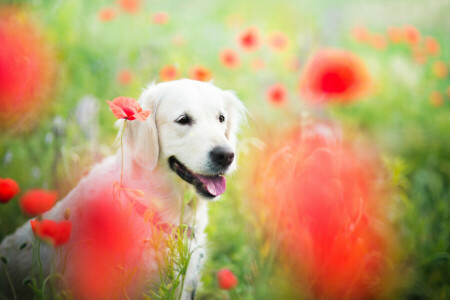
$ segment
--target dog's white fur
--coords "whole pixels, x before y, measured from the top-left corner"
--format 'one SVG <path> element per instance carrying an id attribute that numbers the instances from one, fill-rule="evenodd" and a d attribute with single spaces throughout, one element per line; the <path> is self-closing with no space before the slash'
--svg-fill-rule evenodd
<path id="1" fill-rule="evenodd" d="M 150 86 L 141 95 L 139 102 L 144 110 L 151 109 L 151 114 L 145 122 L 136 121 L 128 121 L 124 135 L 124 186 L 141 189 L 145 193 L 144 200 L 139 200 L 145 204 L 157 204 L 162 221 L 174 225 L 179 225 L 182 206 L 182 199 L 186 188 L 190 186 L 181 179 L 169 168 L 168 157 L 174 156 L 192 171 L 201 174 L 209 174 L 207 163 L 211 149 L 217 146 L 227 146 L 234 150 L 236 146 L 236 135 L 244 113 L 244 107 L 232 92 L 222 90 L 209 83 L 184 79 Z M 62 221 L 65 209 L 70 207 L 73 226 L 72 236 L 76 233 L 77 208 L 85 201 L 99 197 L 113 197 L 112 184 L 120 178 L 121 157 L 120 152 L 114 157 L 109 157 L 99 164 L 62 200 L 49 212 L 43 218 Z M 31 275 L 32 252 L 31 243 L 35 240 L 28 222 L 13 234 L 7 237 L 0 246 L 0 254 L 8 259 L 7 269 L 17 290 L 23 288 L 22 281 Z M 188 268 L 182 299 L 190 299 L 199 279 L 206 238 L 204 231 L 207 224 L 207 200 L 199 200 L 194 213 L 194 207 L 186 207 L 183 223 L 194 227 L 195 240 L 192 246 L 195 250 Z M 46 273 L 50 272 L 50 266 L 57 256 L 57 252 L 53 247 L 45 245 L 41 249 L 41 258 Z M 181 126 L 174 121 L 186 112 L 196 120 L 193 126 Z M 0 287 L 2 291 L 9 290 L 4 271 L 0 268 Z M 140 263 L 147 265 L 149 277 L 155 268 L 155 262 L 150 260 Z M 236 168 L 236 158 L 227 171 L 227 174 Z M 219 122 L 218 118 L 219 114 L 223 114 L 226 122 Z M 28 246 L 19 252 L 19 246 L 26 242 Z M 119 124 L 121 130 L 124 122 L 120 120 Z"/>

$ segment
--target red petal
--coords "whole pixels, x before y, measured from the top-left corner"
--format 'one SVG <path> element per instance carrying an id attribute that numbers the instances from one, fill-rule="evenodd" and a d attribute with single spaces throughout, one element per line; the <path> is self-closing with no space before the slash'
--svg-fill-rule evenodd
<path id="1" fill-rule="evenodd" d="M 151 112 L 150 110 L 144 110 L 146 111 L 142 111 L 133 115 L 133 117 L 136 117 L 134 118 L 140 121 L 145 121 Z"/>
<path id="2" fill-rule="evenodd" d="M 107 101 L 109 106 L 113 113 L 115 117 L 119 119 L 126 118 L 127 116 L 123 110 L 123 109 L 118 106 L 112 102 L 108 101 Z"/>

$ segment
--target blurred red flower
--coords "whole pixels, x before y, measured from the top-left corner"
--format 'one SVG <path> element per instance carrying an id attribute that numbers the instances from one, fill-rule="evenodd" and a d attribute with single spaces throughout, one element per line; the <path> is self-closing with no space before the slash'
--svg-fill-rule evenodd
<path id="1" fill-rule="evenodd" d="M 200 81 L 208 81 L 212 79 L 212 74 L 210 70 L 205 67 L 199 65 L 191 68 L 189 72 L 189 78 Z"/>
<path id="2" fill-rule="evenodd" d="M 371 35 L 365 26 L 360 25 L 355 27 L 352 30 L 352 34 L 353 38 L 359 42 L 368 42 Z"/>
<path id="3" fill-rule="evenodd" d="M 220 288 L 225 290 L 229 290 L 234 288 L 238 285 L 238 280 L 231 270 L 225 268 L 220 270 L 217 273 L 217 280 Z"/>
<path id="4" fill-rule="evenodd" d="M 57 222 L 50 220 L 45 219 L 41 221 L 39 220 L 30 220 L 31 227 L 33 232 L 35 236 L 45 241 L 49 242 L 55 247 L 57 247 L 67 243 L 70 238 L 72 227 L 72 223 L 69 221 L 65 221 Z"/>
<path id="5" fill-rule="evenodd" d="M 381 34 L 374 34 L 370 37 L 369 41 L 372 47 L 378 50 L 382 50 L 386 49 L 387 45 L 387 41 L 385 37 Z"/>
<path id="6" fill-rule="evenodd" d="M 51 99 L 50 94 L 54 87 L 55 63 L 54 51 L 51 46 L 45 39 L 38 24 L 25 11 L 1 6 L 0 12 L 0 126 L 20 130 L 30 126 L 32 122 L 42 121 L 42 112 L 48 108 L 47 104 Z"/>
<path id="7" fill-rule="evenodd" d="M 429 96 L 429 101 L 433 106 L 438 107 L 442 106 L 444 103 L 444 98 L 442 94 L 438 91 L 432 91 Z"/>
<path id="8" fill-rule="evenodd" d="M 131 83 L 133 76 L 130 70 L 126 70 L 126 69 L 118 72 L 117 77 L 118 82 L 124 85 L 127 85 Z"/>
<path id="9" fill-rule="evenodd" d="M 427 61 L 428 57 L 425 49 L 419 46 L 413 46 L 411 50 L 412 50 L 411 54 L 414 61 L 419 64 L 425 64 Z"/>
<path id="10" fill-rule="evenodd" d="M 419 32 L 417 28 L 411 25 L 405 25 L 403 28 L 403 35 L 404 39 L 407 43 L 411 45 L 415 45 L 418 44 L 421 38 L 420 32 Z"/>
<path id="11" fill-rule="evenodd" d="M 432 65 L 432 72 L 435 77 L 441 79 L 445 78 L 447 76 L 448 72 L 447 66 L 446 66 L 445 62 L 438 60 L 439 61 L 435 61 Z"/>
<path id="12" fill-rule="evenodd" d="M 219 56 L 220 61 L 225 67 L 233 69 L 238 68 L 240 65 L 240 58 L 238 54 L 235 50 L 228 48 L 227 48 L 220 51 Z"/>
<path id="13" fill-rule="evenodd" d="M 280 52 L 287 50 L 289 46 L 289 38 L 286 33 L 280 31 L 276 31 L 271 33 L 268 35 L 268 44 L 271 49 L 275 51 Z"/>
<path id="14" fill-rule="evenodd" d="M 133 14 L 138 12 L 141 8 L 142 2 L 141 0 L 118 0 L 117 3 L 122 10 L 128 13 L 129 13 Z"/>
<path id="15" fill-rule="evenodd" d="M 244 50 L 249 51 L 253 51 L 257 50 L 260 46 L 260 35 L 259 31 L 257 27 L 249 27 L 244 30 L 239 34 L 238 39 L 239 44 Z"/>
<path id="16" fill-rule="evenodd" d="M 186 38 L 185 40 L 184 36 L 180 35 L 175 35 L 172 39 L 172 44 L 178 47 L 184 47 L 186 44 Z"/>
<path id="17" fill-rule="evenodd" d="M 389 27 L 387 30 L 387 35 L 390 41 L 395 44 L 398 43 L 402 42 L 403 38 L 402 30 L 396 27 Z"/>
<path id="18" fill-rule="evenodd" d="M 315 53 L 305 66 L 300 79 L 300 91 L 307 101 L 318 103 L 326 102 L 332 100 L 338 100 L 344 102 L 349 102 L 355 100 L 366 92 L 369 88 L 370 82 L 368 71 L 365 64 L 357 55 L 345 50 L 333 49 L 322 49 Z"/>
<path id="19" fill-rule="evenodd" d="M 274 84 L 268 88 L 266 92 L 266 96 L 269 102 L 277 106 L 283 105 L 287 100 L 287 91 L 285 86 L 281 84 Z"/>
<path id="20" fill-rule="evenodd" d="M 270 233 L 277 227 L 277 234 L 271 242 L 275 243 L 282 253 L 279 257 L 302 285 L 311 289 L 313 299 L 377 299 L 390 282 L 390 257 L 391 233 L 386 218 L 383 173 L 379 168 L 380 162 L 372 147 L 359 139 L 347 142 L 342 140 L 342 134 L 339 129 L 324 123 L 312 124 L 292 128 L 283 132 L 273 132 L 263 140 L 266 147 L 259 152 L 252 154 L 250 184 L 253 196 L 255 215 L 260 217 L 260 221 Z"/>
<path id="21" fill-rule="evenodd" d="M 40 215 L 51 209 L 54 205 L 57 199 L 58 195 L 56 191 L 49 191 L 38 189 L 33 189 L 26 192 L 21 198 L 19 203 L 21 208 L 24 213 L 30 216 L 35 216 Z"/>
<path id="22" fill-rule="evenodd" d="M 150 114 L 150 110 L 142 110 L 141 106 L 137 103 L 135 99 L 127 97 L 116 97 L 112 102 L 107 100 L 108 105 L 109 105 L 111 110 L 116 118 L 121 119 L 125 119 L 131 121 L 136 119 L 140 121 L 145 121 Z"/>
<path id="23" fill-rule="evenodd" d="M 293 58 L 289 58 L 286 62 L 286 68 L 290 71 L 295 72 L 299 71 L 301 67 L 301 63 L 300 59 L 296 57 L 291 57 Z"/>
<path id="24" fill-rule="evenodd" d="M 425 46 L 425 48 L 428 54 L 435 56 L 439 54 L 441 49 L 440 47 L 440 43 L 433 37 L 426 37 L 424 42 Z"/>
<path id="25" fill-rule="evenodd" d="M 166 65 L 161 69 L 159 74 L 162 81 L 170 81 L 174 80 L 179 76 L 177 67 L 174 65 Z"/>
<path id="26" fill-rule="evenodd" d="M 261 70 L 265 68 L 265 63 L 262 59 L 256 58 L 252 60 L 251 65 L 252 70 L 255 71 Z"/>
<path id="27" fill-rule="evenodd" d="M 107 7 L 100 9 L 97 16 L 99 20 L 103 22 L 107 22 L 111 21 L 115 19 L 117 15 L 117 13 L 115 9 L 110 7 Z"/>
<path id="28" fill-rule="evenodd" d="M 74 295 L 74 299 L 123 299 L 126 292 L 129 299 L 138 299 L 141 295 L 134 294 L 140 290 L 137 286 L 145 283 L 147 278 L 143 278 L 141 271 L 145 270 L 147 276 L 154 276 L 147 267 L 141 266 L 143 261 L 151 261 L 152 249 L 147 248 L 145 241 L 151 237 L 149 224 L 144 222 L 144 218 L 137 216 L 131 216 L 129 211 L 121 207 L 118 202 L 106 199 L 90 199 L 84 202 L 71 217 L 72 222 L 76 225 L 76 229 L 65 249 L 73 249 L 73 255 L 68 255 L 65 273 L 66 278 Z M 84 268 L 80 268 L 80 265 L 89 266 L 89 272 Z"/>
<path id="29" fill-rule="evenodd" d="M 7 178 L 0 178 L 0 203 L 6 203 L 10 201 L 14 196 L 18 194 L 20 190 L 18 185 L 13 179 Z"/>
<path id="30" fill-rule="evenodd" d="M 154 12 L 151 18 L 153 23 L 156 24 L 162 25 L 167 24 L 170 20 L 170 15 L 166 12 Z"/>

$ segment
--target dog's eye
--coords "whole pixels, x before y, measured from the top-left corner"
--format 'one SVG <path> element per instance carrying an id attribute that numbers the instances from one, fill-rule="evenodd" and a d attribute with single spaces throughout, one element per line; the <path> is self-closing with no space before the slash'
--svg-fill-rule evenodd
<path id="1" fill-rule="evenodd" d="M 221 123 L 225 121 L 225 118 L 223 114 L 220 114 L 219 116 L 219 120 Z"/>
<path id="2" fill-rule="evenodd" d="M 181 125 L 190 125 L 192 124 L 192 120 L 191 117 L 185 114 L 182 115 L 175 120 L 175 122 Z"/>

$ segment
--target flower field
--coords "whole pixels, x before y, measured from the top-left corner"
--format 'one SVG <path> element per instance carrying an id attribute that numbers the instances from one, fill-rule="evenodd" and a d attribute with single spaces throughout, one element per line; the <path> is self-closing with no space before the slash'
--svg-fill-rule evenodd
<path id="1" fill-rule="evenodd" d="M 157 241 L 144 241 L 156 254 L 158 278 L 140 297 L 147 299 L 180 299 L 190 255 L 190 229 L 152 222 L 146 211 L 141 213 L 143 221 L 128 228 L 128 220 L 118 209 L 98 200 L 87 210 L 81 225 L 75 211 L 66 209 L 59 220 L 46 219 L 45 214 L 70 192 L 102 159 L 122 151 L 122 170 L 111 188 L 115 197 L 142 197 L 143 191 L 122 185 L 125 127 L 152 118 L 151 111 L 143 109 L 135 101 L 147 85 L 185 78 L 212 83 L 223 90 L 233 90 L 246 108 L 246 117 L 239 134 L 236 153 L 238 169 L 227 177 L 228 185 L 220 200 L 209 202 L 206 257 L 195 299 L 448 299 L 450 295 L 450 71 L 450 4 L 440 0 L 316 1 L 312 0 L 246 1 L 178 1 L 146 0 L 6 1 L 0 7 L 0 241 L 30 220 L 35 243 L 23 243 L 16 251 L 32 251 L 33 269 L 22 284 L 30 290 L 25 299 L 127 299 L 127 286 L 141 273 L 119 265 L 124 249 L 139 248 L 131 236 L 141 237 L 135 227 L 148 225 L 161 231 Z M 15 293 L 7 268 L 11 259 L 0 251 L 0 299 L 23 299 Z M 44 244 L 58 253 L 63 269 L 45 278 L 39 254 Z M 80 247 L 77 256 L 64 255 L 73 245 L 74 238 L 97 241 L 88 247 Z M 70 272 L 76 289 L 63 284 L 64 271 Z M 221 195 L 225 186 L 216 182 L 213 191 Z M 90 274 L 80 271 L 79 265 L 89 266 Z M 184 195 L 183 204 L 190 203 L 191 194 Z M 105 272 L 113 265 L 118 273 Z"/>

